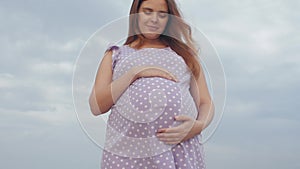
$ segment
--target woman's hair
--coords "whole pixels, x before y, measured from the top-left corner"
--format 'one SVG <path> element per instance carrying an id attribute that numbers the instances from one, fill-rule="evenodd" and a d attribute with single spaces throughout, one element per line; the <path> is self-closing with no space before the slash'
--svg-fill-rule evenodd
<path id="1" fill-rule="evenodd" d="M 163 33 L 159 37 L 162 42 L 176 52 L 180 56 L 182 57 L 189 68 L 192 72 L 196 79 L 199 77 L 200 71 L 200 66 L 199 61 L 197 58 L 198 53 L 191 35 L 191 27 L 183 20 L 176 4 L 174 0 L 165 0 L 167 4 L 168 8 L 169 19 L 165 29 Z M 128 37 L 124 45 L 128 45 L 135 41 L 139 43 L 134 47 L 138 48 L 143 45 L 144 37 L 140 32 L 138 24 L 138 18 L 137 14 L 141 5 L 144 0 L 134 0 L 132 4 L 130 12 L 129 25 L 129 30 Z"/>

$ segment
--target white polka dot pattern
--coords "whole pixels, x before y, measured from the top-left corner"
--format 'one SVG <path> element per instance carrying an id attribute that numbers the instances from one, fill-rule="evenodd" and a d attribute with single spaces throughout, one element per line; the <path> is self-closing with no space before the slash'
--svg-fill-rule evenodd
<path id="1" fill-rule="evenodd" d="M 126 45 L 114 49 L 113 56 L 113 80 L 117 79 L 134 66 L 140 66 L 144 65 L 160 67 L 167 70 L 176 76 L 180 82 L 174 82 L 165 78 L 155 77 L 138 79 L 131 84 L 112 107 L 108 122 L 106 134 L 106 139 L 101 167 L 117 169 L 122 168 L 126 169 L 133 168 L 140 168 L 177 169 L 204 169 L 205 167 L 203 156 L 203 148 L 196 137 L 176 145 L 167 145 L 157 139 L 155 135 L 158 128 L 166 128 L 176 126 L 181 123 L 174 121 L 174 116 L 179 115 L 187 115 L 195 119 L 198 113 L 194 102 L 189 90 L 189 85 L 191 77 L 191 73 L 182 58 L 175 53 L 171 48 L 158 49 L 154 48 L 147 48 L 136 50 Z"/>

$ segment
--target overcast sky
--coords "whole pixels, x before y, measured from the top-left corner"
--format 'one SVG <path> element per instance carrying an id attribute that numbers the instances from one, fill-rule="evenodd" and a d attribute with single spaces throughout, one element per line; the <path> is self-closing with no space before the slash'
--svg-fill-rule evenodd
<path id="1" fill-rule="evenodd" d="M 105 0 L 90 0 L 86 1 L 72 0 L 29 0 L 25 1 L 7 0 L 0 0 L 0 7 L 0 139 L 0 168 L 7 169 L 54 169 L 97 169 L 100 165 L 101 149 L 90 140 L 81 128 L 76 116 L 72 98 L 72 79 L 74 65 L 81 49 L 90 36 L 101 27 L 111 21 L 127 15 L 132 1 L 128 0 L 111 1 Z M 198 0 L 178 0 L 182 12 L 185 18 L 196 27 L 202 30 L 215 46 L 223 64 L 227 81 L 227 100 L 223 118 L 218 128 L 209 141 L 205 143 L 205 147 L 208 169 L 250 169 L 254 168 L 265 169 L 300 169 L 300 147 L 298 143 L 300 139 L 300 115 L 299 111 L 300 89 L 300 59 L 299 54 L 300 36 L 300 17 L 298 13 L 300 6 L 300 0 L 228 0 L 224 1 Z"/>

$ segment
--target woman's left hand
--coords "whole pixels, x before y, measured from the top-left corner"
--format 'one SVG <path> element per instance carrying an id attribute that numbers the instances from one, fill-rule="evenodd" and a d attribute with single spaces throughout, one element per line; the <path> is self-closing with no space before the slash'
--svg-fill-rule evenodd
<path id="1" fill-rule="evenodd" d="M 193 127 L 195 122 L 195 120 L 188 116 L 182 115 L 178 116 L 175 116 L 175 120 L 177 121 L 181 121 L 183 122 L 179 125 L 175 127 L 170 128 L 166 128 L 158 129 L 157 136 L 159 140 L 164 142 L 167 144 L 177 144 L 183 141 L 187 140 L 191 137 L 189 134 Z"/>

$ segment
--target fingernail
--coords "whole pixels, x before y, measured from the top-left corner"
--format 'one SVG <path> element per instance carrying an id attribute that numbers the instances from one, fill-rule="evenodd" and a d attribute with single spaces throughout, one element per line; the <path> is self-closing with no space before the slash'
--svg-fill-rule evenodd
<path id="1" fill-rule="evenodd" d="M 157 133 L 162 133 L 166 131 L 163 129 L 159 129 L 158 128 Z"/>

